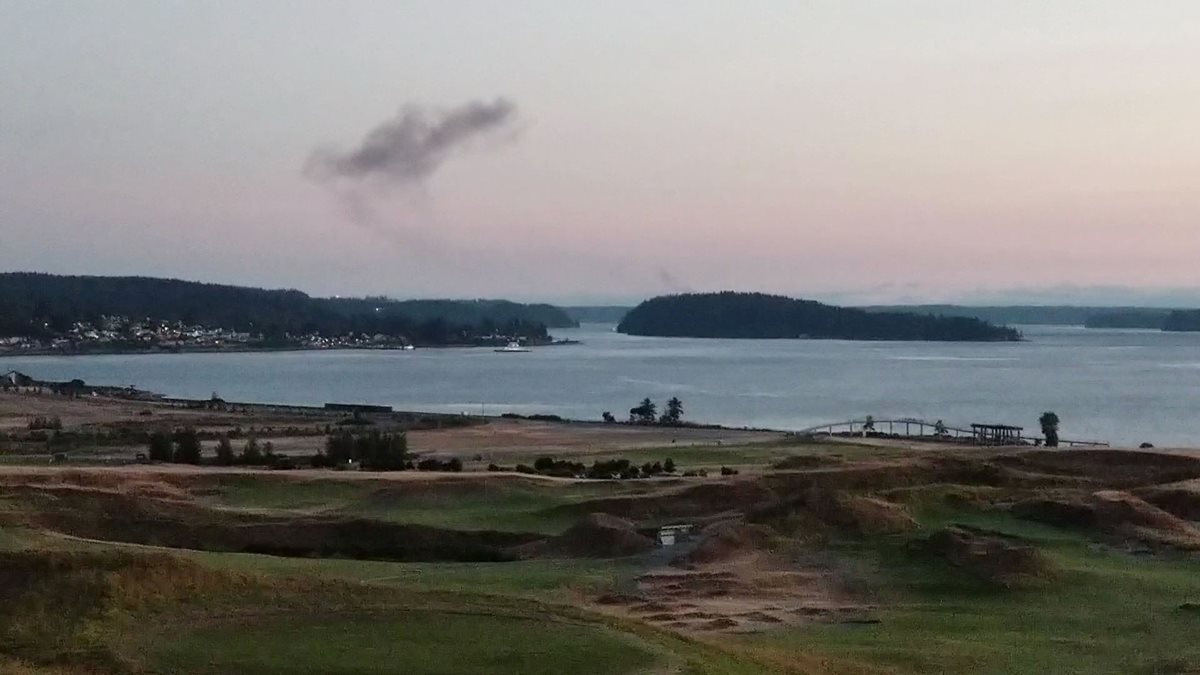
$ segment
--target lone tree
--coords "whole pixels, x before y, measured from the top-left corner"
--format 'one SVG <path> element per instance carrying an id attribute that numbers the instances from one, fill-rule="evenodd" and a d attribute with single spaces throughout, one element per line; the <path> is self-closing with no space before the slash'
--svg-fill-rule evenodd
<path id="1" fill-rule="evenodd" d="M 1059 443 L 1058 433 L 1060 421 L 1056 413 L 1048 411 L 1042 414 L 1039 419 L 1039 423 L 1043 434 L 1045 438 L 1045 447 L 1057 447 Z"/>
<path id="2" fill-rule="evenodd" d="M 172 461 L 172 442 L 170 437 L 165 431 L 156 431 L 149 436 L 148 447 L 148 457 L 151 461 L 168 462 Z"/>
<path id="3" fill-rule="evenodd" d="M 174 440 L 175 444 L 174 457 L 174 462 L 197 465 L 200 464 L 201 456 L 201 444 L 198 436 L 195 430 L 191 428 L 186 428 L 176 432 Z"/>
<path id="4" fill-rule="evenodd" d="M 230 440 L 226 435 L 219 439 L 216 451 L 216 456 L 217 464 L 223 466 L 230 466 L 234 464 L 236 457 Z"/>
<path id="5" fill-rule="evenodd" d="M 943 437 L 948 435 L 948 430 L 946 426 L 943 421 L 939 419 L 934 425 L 934 433 L 936 437 Z"/>
<path id="6" fill-rule="evenodd" d="M 248 439 L 243 448 L 239 458 L 240 463 L 246 465 L 259 465 L 263 464 L 264 460 L 263 454 L 256 439 L 253 436 Z"/>
<path id="7" fill-rule="evenodd" d="M 674 425 L 679 424 L 684 412 L 682 403 L 678 397 L 672 397 L 667 403 L 667 409 L 660 418 L 660 422 L 664 424 Z"/>
<path id="8" fill-rule="evenodd" d="M 604 423 L 615 423 L 616 419 L 609 410 L 602 413 L 602 419 Z"/>
<path id="9" fill-rule="evenodd" d="M 862 429 L 864 433 L 873 432 L 875 431 L 875 421 L 872 415 L 867 415 L 862 425 Z"/>
<path id="10" fill-rule="evenodd" d="M 657 408 L 655 404 L 651 399 L 647 397 L 637 406 L 630 409 L 630 421 L 634 423 L 646 424 L 650 424 L 654 423 L 657 417 Z"/>

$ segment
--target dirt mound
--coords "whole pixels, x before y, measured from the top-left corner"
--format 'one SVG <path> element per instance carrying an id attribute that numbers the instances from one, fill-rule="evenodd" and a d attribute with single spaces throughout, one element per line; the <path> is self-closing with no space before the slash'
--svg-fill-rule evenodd
<path id="1" fill-rule="evenodd" d="M 612 558 L 634 555 L 651 550 L 655 547 L 654 541 L 648 537 L 641 535 L 630 521 L 603 513 L 593 513 L 561 535 L 553 538 L 523 546 L 518 549 L 522 557 Z"/>
<path id="2" fill-rule="evenodd" d="M 1055 576 L 1055 566 L 1037 548 L 1014 538 L 959 526 L 951 526 L 933 534 L 924 543 L 925 549 L 948 560 L 951 564 L 989 583 L 1006 588 L 1023 588 L 1041 585 Z"/>
<path id="3" fill-rule="evenodd" d="M 1185 520 L 1200 521 L 1200 485 L 1184 483 L 1185 484 L 1144 488 L 1134 491 L 1135 495 L 1151 504 Z"/>
<path id="4" fill-rule="evenodd" d="M 672 565 L 702 564 L 727 561 L 739 558 L 755 553 L 765 547 L 773 533 L 770 528 L 762 525 L 756 525 L 737 522 L 719 522 L 707 527 L 700 533 L 702 538 L 699 544 L 690 552 L 673 560 Z"/>
<path id="5" fill-rule="evenodd" d="M 806 490 L 759 509 L 750 514 L 750 519 L 755 522 L 765 523 L 795 520 L 797 515 L 802 516 L 808 525 L 824 532 L 830 530 L 863 536 L 899 533 L 909 531 L 916 527 L 916 523 L 903 504 L 894 503 L 876 497 L 828 489 L 811 484 Z"/>
<path id="6" fill-rule="evenodd" d="M 1176 482 L 1200 477 L 1200 458 L 1172 454 L 1125 450 L 1042 450 L 998 457 L 994 461 L 1005 466 L 1048 474 L 1088 479 L 1098 485 L 1113 488 L 1126 488 Z"/>
<path id="7" fill-rule="evenodd" d="M 854 495 L 835 495 L 829 498 L 817 500 L 814 507 L 816 514 L 826 522 L 862 535 L 890 534 L 909 531 L 916 528 L 916 522 L 903 505 L 868 496 Z"/>
<path id="8" fill-rule="evenodd" d="M 1116 491 L 1101 491 L 1086 495 L 1026 500 L 1013 505 L 1012 512 L 1019 517 L 1060 526 L 1098 529 L 1108 534 L 1154 546 L 1167 546 L 1188 550 L 1200 550 L 1200 528 L 1129 493 Z"/>
<path id="9" fill-rule="evenodd" d="M 1038 473 L 998 464 L 989 459 L 938 455 L 924 455 L 891 459 L 796 471 L 783 471 L 761 477 L 763 482 L 778 494 L 791 494 L 815 486 L 824 490 L 878 493 L 894 489 L 936 484 L 955 484 L 971 486 L 1015 487 L 1064 487 L 1077 486 L 1087 482 L 1079 478 Z"/>
<path id="10" fill-rule="evenodd" d="M 191 488 L 209 483 L 206 477 L 198 477 L 164 474 L 109 471 L 94 471 L 65 470 L 53 472 L 6 475 L 0 474 L 0 486 L 15 488 L 34 486 L 57 487 L 81 487 L 159 499 L 190 500 L 192 496 Z"/>
<path id="11" fill-rule="evenodd" d="M 281 517 L 216 510 L 191 502 L 149 499 L 120 492 L 74 487 L 25 487 L 4 490 L 19 506 L 3 514 L 6 520 L 75 536 L 132 543 L 204 550 L 262 553 L 290 556 L 330 556 L 407 561 L 494 561 L 515 559 L 509 549 L 541 538 L 535 534 L 482 531 L 460 531 L 358 518 L 330 517 Z"/>

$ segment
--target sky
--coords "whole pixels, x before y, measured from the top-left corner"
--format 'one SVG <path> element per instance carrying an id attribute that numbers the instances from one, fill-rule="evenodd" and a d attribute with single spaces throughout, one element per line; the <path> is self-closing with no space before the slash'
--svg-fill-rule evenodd
<path id="1" fill-rule="evenodd" d="M 319 295 L 387 294 L 396 297 L 504 297 L 569 302 L 625 302 L 667 292 L 736 289 L 851 302 L 1121 302 L 1200 305 L 1200 8 L 1194 0 L 1008 2 L 830 0 L 826 2 L 437 1 L 0 0 L 0 270 L 147 275 L 299 289 Z"/>

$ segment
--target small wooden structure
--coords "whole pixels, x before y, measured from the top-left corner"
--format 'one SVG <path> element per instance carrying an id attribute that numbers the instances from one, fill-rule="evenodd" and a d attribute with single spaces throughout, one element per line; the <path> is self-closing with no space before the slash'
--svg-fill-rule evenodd
<path id="1" fill-rule="evenodd" d="M 976 443 L 987 445 L 1019 445 L 1023 443 L 1022 438 L 1023 427 L 999 424 L 991 424 L 971 423 L 973 439 Z"/>

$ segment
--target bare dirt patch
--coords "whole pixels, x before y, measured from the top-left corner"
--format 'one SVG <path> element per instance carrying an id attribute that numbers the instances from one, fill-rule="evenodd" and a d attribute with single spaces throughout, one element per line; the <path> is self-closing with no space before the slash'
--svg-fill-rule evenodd
<path id="1" fill-rule="evenodd" d="M 953 565 L 962 569 L 986 582 L 1010 589 L 1037 587 L 1044 585 L 1055 577 L 1057 573 L 1053 562 L 1033 546 L 1015 538 L 962 526 L 953 526 L 935 532 L 923 543 L 923 547 L 930 552 L 943 557 Z"/>
<path id="2" fill-rule="evenodd" d="M 603 513 L 592 513 L 561 535 L 520 547 L 516 550 L 524 557 L 605 558 L 623 557 L 648 552 L 656 546 L 654 541 L 638 532 L 630 521 Z"/>
<path id="3" fill-rule="evenodd" d="M 686 632 L 751 632 L 765 630 L 784 625 L 855 620 L 869 616 L 872 608 L 842 588 L 833 571 L 814 567 L 806 568 L 751 554 L 731 561 L 695 566 L 691 569 L 657 569 L 636 578 L 636 597 L 642 599 L 640 603 L 618 608 L 651 623 Z"/>
<path id="4" fill-rule="evenodd" d="M 752 632 L 805 623 L 863 620 L 869 617 L 873 608 L 845 587 L 840 573 L 833 568 L 813 562 L 801 563 L 770 551 L 775 534 L 769 527 L 733 521 L 723 521 L 708 526 L 699 533 L 700 541 L 692 549 L 677 556 L 665 567 L 655 567 L 635 578 L 630 592 L 605 595 L 597 601 L 609 611 L 636 617 L 643 621 L 682 632 Z"/>
<path id="5" fill-rule="evenodd" d="M 1076 494 L 1034 498 L 1020 501 L 1012 506 L 1013 513 L 1019 517 L 1060 526 L 1097 529 L 1112 537 L 1153 547 L 1165 547 L 1191 551 L 1200 550 L 1200 528 L 1193 524 L 1126 492 L 1107 490 L 1086 494 Z"/>

